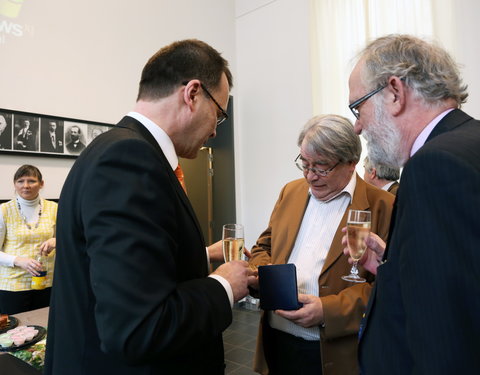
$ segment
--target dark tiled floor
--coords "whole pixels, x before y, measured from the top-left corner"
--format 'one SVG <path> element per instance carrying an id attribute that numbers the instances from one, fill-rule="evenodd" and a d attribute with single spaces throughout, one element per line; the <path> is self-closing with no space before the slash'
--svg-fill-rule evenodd
<path id="1" fill-rule="evenodd" d="M 233 323 L 223 332 L 226 367 L 225 375 L 252 375 L 256 374 L 252 369 L 252 364 L 255 351 L 256 342 L 260 312 L 248 310 L 240 306 L 236 306 L 233 310 Z"/>

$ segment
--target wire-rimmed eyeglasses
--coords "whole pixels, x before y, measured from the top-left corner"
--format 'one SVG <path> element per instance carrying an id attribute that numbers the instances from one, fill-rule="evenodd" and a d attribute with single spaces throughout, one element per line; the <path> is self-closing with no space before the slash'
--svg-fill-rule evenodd
<path id="1" fill-rule="evenodd" d="M 220 114 L 217 114 L 217 118 L 216 123 L 217 126 L 224 122 L 229 117 L 225 110 L 223 109 L 213 96 L 202 82 L 200 82 L 200 84 L 202 88 L 208 96 L 216 105 L 220 111 Z M 185 81 L 181 83 L 183 84 L 181 85 L 187 85 L 189 81 Z"/>
<path id="2" fill-rule="evenodd" d="M 360 115 L 359 108 L 364 102 L 374 95 L 379 92 L 387 86 L 388 85 L 383 85 L 372 91 L 355 101 L 349 105 L 349 108 L 357 119 L 359 119 Z"/>
<path id="3" fill-rule="evenodd" d="M 330 168 L 326 170 L 324 170 L 317 168 L 313 167 L 308 167 L 304 165 L 303 164 L 303 159 L 301 159 L 301 154 L 299 154 L 294 161 L 296 165 L 302 172 L 307 173 L 310 171 L 316 175 L 318 176 L 325 177 L 331 172 L 335 169 L 334 168 L 340 164 L 339 160 L 335 165 Z"/>

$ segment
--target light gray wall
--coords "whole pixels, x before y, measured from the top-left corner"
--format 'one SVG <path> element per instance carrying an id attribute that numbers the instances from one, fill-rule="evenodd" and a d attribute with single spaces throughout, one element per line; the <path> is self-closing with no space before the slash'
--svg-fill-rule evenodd
<path id="1" fill-rule="evenodd" d="M 196 38 L 206 41 L 221 52 L 235 71 L 235 9 L 233 0 L 134 0 L 89 0 L 75 1 L 53 0 L 25 0 L 17 18 L 0 17 L 0 108 L 110 123 L 117 123 L 134 105 L 141 71 L 148 58 L 163 46 L 179 39 Z M 37 165 L 44 175 L 45 185 L 43 196 L 51 198 L 58 197 L 64 180 L 75 159 L 15 156 L 0 154 L 0 199 L 11 198 L 13 193 L 12 176 L 18 165 L 26 163 Z"/>
<path id="2" fill-rule="evenodd" d="M 239 133 L 236 138 L 237 204 L 237 217 L 245 226 L 246 247 L 250 248 L 263 230 L 267 227 L 269 217 L 282 186 L 290 180 L 303 177 L 293 162 L 298 153 L 297 139 L 300 129 L 312 115 L 312 99 L 309 45 L 309 0 L 256 0 L 244 1 L 238 0 L 236 4 L 236 47 L 237 61 L 236 128 Z"/>
<path id="3" fill-rule="evenodd" d="M 250 248 L 265 227 L 281 187 L 290 180 L 300 177 L 292 162 L 298 151 L 296 140 L 299 130 L 312 115 L 309 43 L 310 0 L 113 0 L 93 1 L 36 0 L 25 2 L 18 23 L 25 27 L 23 37 L 0 34 L 0 107 L 103 122 L 115 123 L 133 106 L 140 72 L 147 58 L 162 46 L 174 40 L 192 37 L 203 39 L 217 48 L 230 61 L 234 74 L 235 127 L 237 218 L 246 227 L 246 245 Z M 451 11 L 439 6 L 439 11 L 456 32 L 445 32 L 441 40 L 464 66 L 465 81 L 469 84 L 470 98 L 465 110 L 480 119 L 480 75 L 477 68 L 480 55 L 476 24 L 480 9 L 478 0 L 456 0 Z M 11 177 L 15 168 L 25 162 L 39 165 L 46 176 L 45 196 L 55 197 L 71 164 L 71 159 L 29 158 L 0 155 L 0 198 L 10 198 L 13 191 Z"/>
<path id="4" fill-rule="evenodd" d="M 469 95 L 467 103 L 461 108 L 475 118 L 480 119 L 480 70 L 477 68 L 480 60 L 480 46 L 478 25 L 480 13 L 480 2 L 476 0 L 461 0 L 455 2 L 452 16 L 455 26 L 453 29 L 453 41 L 450 49 L 455 58 L 462 66 L 462 74 L 464 81 L 468 86 Z"/>
<path id="5" fill-rule="evenodd" d="M 292 162 L 299 150 L 296 144 L 298 133 L 307 119 L 317 113 L 312 113 L 310 73 L 309 26 L 311 13 L 309 0 L 236 0 L 237 85 L 237 126 L 241 132 L 237 140 L 240 144 L 237 154 L 237 216 L 245 225 L 246 245 L 249 249 L 267 226 L 269 217 L 282 186 L 290 180 L 301 177 Z M 476 0 L 434 0 L 435 20 L 440 41 L 463 66 L 462 74 L 469 87 L 470 96 L 463 109 L 476 118 L 480 118 L 480 74 L 477 67 L 480 60 L 480 47 L 477 24 L 480 13 L 480 2 Z"/>

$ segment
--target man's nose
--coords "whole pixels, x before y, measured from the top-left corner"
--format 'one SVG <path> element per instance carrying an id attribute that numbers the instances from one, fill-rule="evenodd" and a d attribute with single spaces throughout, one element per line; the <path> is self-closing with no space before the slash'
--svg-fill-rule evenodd
<path id="1" fill-rule="evenodd" d="M 312 181 L 318 179 L 318 175 L 314 173 L 311 169 L 308 169 L 307 172 L 306 177 L 308 181 Z"/>

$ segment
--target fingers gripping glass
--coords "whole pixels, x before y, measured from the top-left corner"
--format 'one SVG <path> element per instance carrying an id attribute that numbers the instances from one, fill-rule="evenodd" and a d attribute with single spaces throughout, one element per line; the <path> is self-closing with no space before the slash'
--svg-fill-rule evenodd
<path id="1" fill-rule="evenodd" d="M 359 108 L 364 102 L 374 95 L 379 92 L 387 86 L 383 85 L 355 101 L 349 105 L 349 108 L 357 119 L 360 117 Z"/>
<path id="2" fill-rule="evenodd" d="M 317 168 L 313 167 L 313 168 L 303 165 L 303 161 L 301 158 L 301 154 L 299 154 L 295 160 L 296 165 L 302 172 L 307 173 L 310 171 L 316 175 L 318 176 L 325 177 L 337 166 L 340 164 L 340 161 L 330 168 L 326 170 L 324 170 Z"/>
<path id="3" fill-rule="evenodd" d="M 200 83 L 200 84 L 202 88 L 210 99 L 214 102 L 220 111 L 220 115 L 217 114 L 217 126 L 224 122 L 229 117 L 225 110 L 223 109 L 206 87 L 203 83 Z M 187 85 L 189 81 L 184 81 L 183 83 L 182 81 L 182 85 Z"/>

